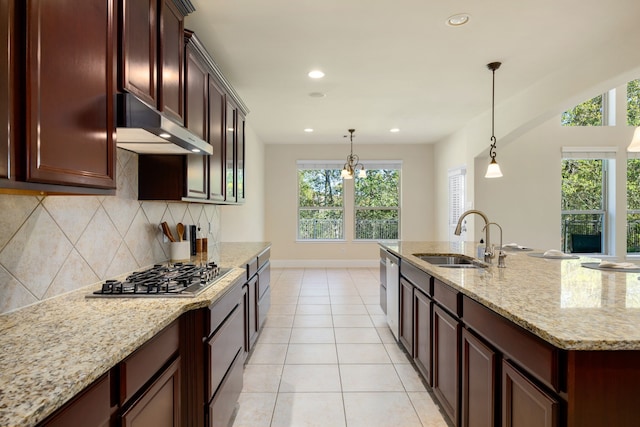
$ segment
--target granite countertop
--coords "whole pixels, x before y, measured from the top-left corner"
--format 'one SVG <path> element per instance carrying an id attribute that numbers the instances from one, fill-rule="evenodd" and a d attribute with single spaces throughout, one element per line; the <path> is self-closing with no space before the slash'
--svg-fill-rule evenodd
<path id="1" fill-rule="evenodd" d="M 269 242 L 221 244 L 221 267 L 235 267 L 216 283 L 195 298 L 85 298 L 86 295 L 99 288 L 99 283 L 0 316 L 0 426 L 34 426 L 125 358 L 185 312 L 210 305 L 226 292 L 229 286 L 246 273 L 243 267 L 247 260 L 269 247 Z"/>
<path id="2" fill-rule="evenodd" d="M 577 259 L 548 259 L 532 257 L 530 253 L 541 253 L 545 250 L 527 251 L 506 251 L 506 268 L 497 268 L 497 256 L 489 268 L 468 269 L 444 268 L 433 265 L 419 259 L 412 254 L 423 253 L 463 254 L 476 257 L 476 245 L 468 242 L 424 242 L 390 241 L 382 242 L 381 246 L 400 256 L 405 260 L 559 348 L 567 350 L 640 350 L 640 273 L 602 271 L 581 267 L 583 262 L 599 262 L 599 259 L 584 257 Z"/>

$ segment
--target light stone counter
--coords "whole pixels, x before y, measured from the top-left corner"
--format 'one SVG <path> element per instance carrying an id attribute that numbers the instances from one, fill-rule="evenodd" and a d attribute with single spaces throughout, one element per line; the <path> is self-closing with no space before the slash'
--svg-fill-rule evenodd
<path id="1" fill-rule="evenodd" d="M 36 425 L 159 332 L 187 311 L 208 306 L 225 293 L 229 286 L 246 273 L 244 268 L 236 268 L 195 298 L 84 298 L 100 286 L 94 285 L 0 316 L 0 426 L 5 427 Z M 242 267 L 247 259 L 269 247 L 269 243 L 248 243 L 242 251 L 241 244 L 233 244 L 236 255 L 223 253 L 224 267 Z"/>
<path id="2" fill-rule="evenodd" d="M 432 265 L 412 255 L 418 253 L 446 253 L 476 256 L 476 245 L 471 243 L 390 241 L 381 243 L 381 246 L 400 256 L 405 260 L 559 348 L 567 350 L 640 350 L 640 273 L 607 272 L 581 267 L 582 262 L 599 262 L 599 259 L 584 257 L 566 260 L 534 258 L 523 251 L 507 251 L 506 268 L 497 268 L 497 257 L 488 269 L 444 268 Z M 539 253 L 545 250 L 533 251 Z"/>

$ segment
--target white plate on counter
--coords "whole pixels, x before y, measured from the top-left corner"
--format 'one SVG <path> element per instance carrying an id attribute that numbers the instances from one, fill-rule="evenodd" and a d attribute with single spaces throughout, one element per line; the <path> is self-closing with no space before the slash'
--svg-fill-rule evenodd
<path id="1" fill-rule="evenodd" d="M 550 259 L 579 259 L 580 257 L 576 255 L 569 254 L 557 255 L 544 255 L 544 253 L 529 253 L 528 256 L 539 258 Z"/>

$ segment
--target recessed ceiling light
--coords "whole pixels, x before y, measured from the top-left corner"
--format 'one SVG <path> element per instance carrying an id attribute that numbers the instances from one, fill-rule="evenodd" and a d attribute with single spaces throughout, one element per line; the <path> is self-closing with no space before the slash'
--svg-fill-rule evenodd
<path id="1" fill-rule="evenodd" d="M 461 26 L 467 23 L 468 23 L 469 19 L 470 19 L 470 15 L 466 13 L 461 13 L 450 16 L 445 23 L 450 26 L 455 27 Z"/>
<path id="2" fill-rule="evenodd" d="M 311 128 L 306 128 L 305 127 L 304 132 L 309 133 L 311 133 L 315 130 Z"/>
<path id="3" fill-rule="evenodd" d="M 398 128 L 392 128 L 391 127 L 390 132 L 395 133 L 399 132 L 401 130 Z"/>
<path id="4" fill-rule="evenodd" d="M 323 72 L 319 70 L 313 70 L 308 73 L 308 75 L 309 77 L 315 79 L 323 78 L 325 76 L 324 72 Z"/>
<path id="5" fill-rule="evenodd" d="M 310 95 L 308 96 L 315 98 L 322 98 L 326 96 L 326 94 L 319 92 L 313 92 L 308 94 Z"/>

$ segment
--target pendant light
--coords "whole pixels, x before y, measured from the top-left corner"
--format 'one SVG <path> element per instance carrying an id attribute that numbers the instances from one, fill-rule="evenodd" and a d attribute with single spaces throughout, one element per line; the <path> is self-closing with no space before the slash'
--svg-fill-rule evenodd
<path id="1" fill-rule="evenodd" d="M 631 142 L 627 149 L 628 152 L 640 152 L 640 126 L 636 128 Z"/>
<path id="2" fill-rule="evenodd" d="M 346 162 L 341 173 L 341 177 L 344 179 L 353 179 L 354 175 L 357 171 L 359 178 L 366 178 L 366 171 L 363 165 L 359 161 L 359 157 L 353 154 L 353 134 L 355 131 L 355 129 L 347 129 L 350 134 L 350 142 L 351 146 L 350 155 L 347 156 Z"/>
<path id="3" fill-rule="evenodd" d="M 494 130 L 495 102 L 495 71 L 501 66 L 501 62 L 492 62 L 487 65 L 487 68 L 492 71 L 493 76 L 492 91 L 492 131 L 490 151 L 489 153 L 491 160 L 486 171 L 485 178 L 498 178 L 503 176 L 501 171 L 499 165 L 496 160 L 496 139 Z"/>

